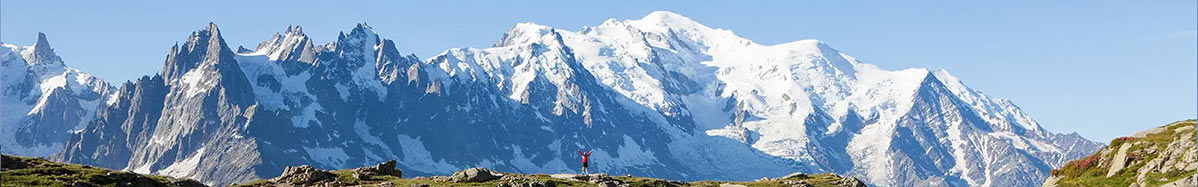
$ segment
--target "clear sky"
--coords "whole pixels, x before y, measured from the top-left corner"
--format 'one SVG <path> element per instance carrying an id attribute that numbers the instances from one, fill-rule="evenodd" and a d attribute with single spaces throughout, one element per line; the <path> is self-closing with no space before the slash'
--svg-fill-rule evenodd
<path id="1" fill-rule="evenodd" d="M 765 45 L 804 39 L 818 39 L 857 58 L 890 69 L 918 67 L 948 70 L 970 86 L 993 96 L 1011 99 L 1046 128 L 1056 132 L 1078 132 L 1090 139 L 1102 142 L 1177 120 L 1195 118 L 1198 111 L 1198 6 L 1194 0 L 1129 1 L 1018 1 L 988 2 L 966 1 L 879 2 L 799 1 L 472 1 L 387 2 L 365 1 L 115 1 L 0 1 L 0 41 L 31 46 L 38 32 L 44 32 L 68 65 L 90 72 L 115 83 L 158 72 L 171 45 L 184 40 L 191 31 L 201 29 L 209 22 L 217 22 L 229 44 L 251 47 L 291 25 L 302 25 L 306 33 L 320 44 L 335 40 L 337 32 L 350 30 L 357 22 L 366 22 L 384 37 L 395 40 L 401 51 L 426 58 L 452 47 L 488 47 L 509 28 L 518 22 L 531 22 L 571 30 L 598 24 L 608 18 L 637 19 L 654 10 L 668 10 L 684 15 L 711 27 L 728 29 Z"/>

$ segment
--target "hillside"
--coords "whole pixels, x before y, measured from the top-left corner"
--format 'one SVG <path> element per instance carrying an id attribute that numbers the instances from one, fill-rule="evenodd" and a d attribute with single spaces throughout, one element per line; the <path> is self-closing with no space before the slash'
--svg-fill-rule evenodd
<path id="1" fill-rule="evenodd" d="M 177 179 L 163 176 L 145 175 L 127 172 L 110 170 L 83 165 L 58 163 L 39 158 L 22 157 L 6 155 L 1 155 L 2 163 L 0 163 L 0 175 L 4 179 L 0 182 L 0 186 L 121 186 L 175 186 L 179 187 L 200 186 L 205 186 L 197 181 L 187 179 Z"/>
<path id="2" fill-rule="evenodd" d="M 395 161 L 392 160 L 369 167 L 331 171 L 316 169 L 306 165 L 286 168 L 281 176 L 271 179 L 258 180 L 243 184 L 234 184 L 235 187 L 268 186 L 595 186 L 745 186 L 803 186 L 826 187 L 841 186 L 864 187 L 864 183 L 854 177 L 844 177 L 834 174 L 809 174 L 796 173 L 777 178 L 763 178 L 756 181 L 744 182 L 709 181 L 685 182 L 643 177 L 623 176 L 609 176 L 605 174 L 580 175 L 572 174 L 526 174 L 497 172 L 484 168 L 473 168 L 459 171 L 450 176 L 441 176 L 404 178 Z M 60 163 L 37 158 L 2 155 L 2 186 L 139 186 L 201 187 L 205 185 L 193 180 L 141 174 L 97 168 L 92 166 Z"/>
<path id="3" fill-rule="evenodd" d="M 483 168 L 473 168 L 459 171 L 451 176 L 412 177 L 405 179 L 403 172 L 395 168 L 395 161 L 388 161 L 369 167 L 338 170 L 323 170 L 312 168 L 307 165 L 286 168 L 283 174 L 270 180 L 260 180 L 231 186 L 240 187 L 292 186 L 595 186 L 738 186 L 798 186 L 831 187 L 839 186 L 864 187 L 865 183 L 857 179 L 833 174 L 815 174 L 809 175 L 797 173 L 772 179 L 764 179 L 746 182 L 708 181 L 687 182 L 656 179 L 649 177 L 625 176 L 608 176 L 604 174 L 581 175 L 569 174 L 526 174 L 502 173 Z M 42 158 L 21 157 L 4 155 L 0 173 L 4 179 L 1 186 L 112 186 L 157 187 L 161 186 L 180 187 L 205 187 L 202 183 L 191 180 L 181 180 L 166 176 L 144 175 L 91 167 L 91 165 L 70 164 L 48 161 Z"/>
<path id="4" fill-rule="evenodd" d="M 1198 180 L 1195 176 L 1198 165 L 1198 151 L 1195 146 L 1196 142 L 1195 133 L 1195 120 L 1191 119 L 1172 123 L 1164 126 L 1140 132 L 1132 136 L 1118 138 L 1111 141 L 1110 145 L 1099 152 L 1081 159 L 1069 162 L 1063 168 L 1052 170 L 1051 175 L 1045 182 L 1044 186 L 1197 186 Z"/>
<path id="5" fill-rule="evenodd" d="M 610 176 L 603 174 L 580 175 L 576 174 L 526 174 L 497 172 L 486 168 L 472 168 L 456 172 L 451 176 L 441 176 L 406 178 L 402 178 L 402 171 L 395 169 L 397 163 L 393 160 L 370 167 L 329 171 L 316 169 L 306 165 L 295 167 L 288 167 L 281 176 L 271 179 L 259 180 L 243 184 L 233 184 L 236 187 L 281 186 L 439 186 L 499 186 L 503 187 L 522 186 L 532 187 L 551 186 L 735 186 L 791 186 L 830 187 L 839 186 L 862 187 L 866 186 L 862 181 L 852 177 L 844 177 L 834 174 L 809 174 L 796 173 L 777 178 L 763 178 L 756 181 L 746 182 L 708 181 L 689 182 L 666 180 L 653 178 L 626 176 Z"/>

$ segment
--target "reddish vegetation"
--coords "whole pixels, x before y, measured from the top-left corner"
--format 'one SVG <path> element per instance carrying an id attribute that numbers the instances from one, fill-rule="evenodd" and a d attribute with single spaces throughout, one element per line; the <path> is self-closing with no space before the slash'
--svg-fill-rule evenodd
<path id="1" fill-rule="evenodd" d="M 1063 176 L 1067 176 L 1074 177 L 1079 176 L 1089 169 L 1097 165 L 1099 161 L 1099 157 L 1097 153 L 1079 160 L 1072 161 L 1066 164 L 1062 169 L 1052 170 L 1051 173 L 1052 175 Z"/>
<path id="2" fill-rule="evenodd" d="M 1073 163 L 1075 168 L 1081 169 L 1083 170 L 1088 169 L 1092 167 L 1097 164 L 1098 160 L 1098 156 L 1097 155 L 1093 155 Z"/>

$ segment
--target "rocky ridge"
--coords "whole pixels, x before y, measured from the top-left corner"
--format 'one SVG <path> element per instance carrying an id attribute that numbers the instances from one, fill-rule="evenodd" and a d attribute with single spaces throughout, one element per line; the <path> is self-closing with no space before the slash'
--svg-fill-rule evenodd
<path id="1" fill-rule="evenodd" d="M 1075 161 L 1070 162 L 1060 169 L 1052 170 L 1051 175 L 1042 185 L 1047 186 L 1198 186 L 1198 179 L 1195 175 L 1198 170 L 1198 140 L 1195 136 L 1195 120 L 1185 120 L 1140 132 L 1128 137 L 1121 137 L 1111 141 L 1110 145 L 1099 152 Z"/>

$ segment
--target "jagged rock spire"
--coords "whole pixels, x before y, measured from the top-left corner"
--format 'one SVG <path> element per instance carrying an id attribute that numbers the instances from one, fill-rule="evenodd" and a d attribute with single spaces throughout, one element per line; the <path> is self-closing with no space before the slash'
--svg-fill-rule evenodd
<path id="1" fill-rule="evenodd" d="M 53 49 L 50 45 L 46 36 L 44 33 L 39 32 L 37 42 L 33 47 L 33 55 L 26 59 L 32 59 L 27 63 L 33 64 L 54 65 L 63 63 L 62 62 L 61 58 L 55 53 Z"/>
<path id="2" fill-rule="evenodd" d="M 375 47 L 380 45 L 381 41 L 379 37 L 372 28 L 365 23 L 359 23 L 348 33 L 343 31 L 339 33 L 337 41 L 331 45 L 330 51 L 339 53 L 343 56 L 347 57 L 345 62 L 324 64 L 329 66 L 333 69 L 354 68 L 360 67 L 366 64 L 366 61 L 374 61 L 377 54 Z"/>
<path id="3" fill-rule="evenodd" d="M 293 26 L 288 26 L 288 27 L 285 33 L 290 34 L 296 34 L 303 35 L 303 30 L 301 26 L 297 25 Z"/>
<path id="4" fill-rule="evenodd" d="M 273 60 L 286 61 L 298 61 L 310 63 L 313 61 L 316 50 L 312 40 L 307 37 L 303 32 L 301 26 L 291 26 L 289 25 L 281 35 L 277 33 L 270 38 L 258 44 L 254 52 L 266 54 Z"/>
<path id="5" fill-rule="evenodd" d="M 43 47 L 49 49 L 50 47 L 49 43 L 45 34 L 41 32 L 39 32 L 38 35 L 37 44 L 36 42 L 35 47 Z M 52 51 L 52 49 L 49 50 Z"/>
<path id="6" fill-rule="evenodd" d="M 238 53 L 246 53 L 253 52 L 253 50 L 248 49 L 243 46 L 238 46 L 237 54 Z"/>
<path id="7" fill-rule="evenodd" d="M 210 33 L 207 38 L 209 41 L 208 49 L 208 53 L 210 57 L 219 56 L 220 53 L 228 51 L 232 51 L 228 47 L 223 39 L 217 26 L 214 22 L 210 22 L 205 29 Z"/>
<path id="8" fill-rule="evenodd" d="M 363 23 L 358 23 L 353 30 L 353 31 L 366 32 L 368 31 L 369 32 L 373 33 L 372 27 L 371 27 L 365 22 L 361 22 Z"/>
<path id="9" fill-rule="evenodd" d="M 236 62 L 231 56 L 234 54 L 224 41 L 219 29 L 215 23 L 210 22 L 204 30 L 194 31 L 182 46 L 173 46 L 167 59 L 162 74 L 168 79 L 176 78 L 187 71 L 204 63 L 211 63 L 222 64 L 222 62 Z"/>
<path id="10" fill-rule="evenodd" d="M 365 46 L 373 46 L 379 44 L 380 41 L 378 37 L 376 32 L 370 26 L 363 22 L 364 23 L 359 23 L 348 33 L 341 32 L 336 45 L 341 46 L 347 45 L 360 47 Z"/>

